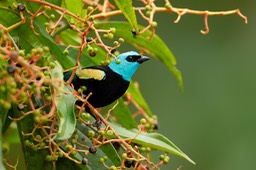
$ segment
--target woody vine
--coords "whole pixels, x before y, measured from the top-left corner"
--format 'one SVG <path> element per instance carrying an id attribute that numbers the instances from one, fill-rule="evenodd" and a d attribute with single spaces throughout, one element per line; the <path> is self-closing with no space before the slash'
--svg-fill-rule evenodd
<path id="1" fill-rule="evenodd" d="M 123 98 L 103 110 L 94 109 L 81 94 L 85 87 L 75 91 L 72 87 L 67 85 L 71 82 L 77 68 L 95 64 L 107 65 L 119 53 L 118 48 L 125 43 L 131 44 L 141 53 L 146 53 L 162 61 L 176 77 L 182 90 L 182 79 L 181 74 L 175 66 L 176 62 L 170 50 L 165 44 L 155 33 L 158 23 L 154 19 L 154 15 L 159 12 L 177 14 L 177 19 L 173 22 L 178 23 L 185 14 L 202 15 L 205 28 L 200 31 L 203 35 L 209 33 L 208 19 L 210 16 L 237 15 L 247 23 L 247 18 L 238 9 L 227 11 L 202 11 L 173 7 L 170 1 L 166 0 L 164 6 L 157 6 L 155 1 L 141 0 L 141 6 L 132 7 L 132 1 L 121 1 L 115 0 L 113 4 L 107 0 L 101 2 L 88 0 L 64 1 L 50 1 L 28 0 L 20 2 L 8 1 L 0 2 L 0 13 L 7 15 L 0 20 L 0 98 L 2 138 L 2 144 L 8 142 L 8 136 L 12 135 L 12 131 L 18 131 L 25 158 L 27 169 L 56 169 L 60 168 L 67 169 L 74 166 L 78 169 L 102 168 L 109 169 L 125 169 L 129 168 L 140 169 L 158 169 L 170 161 L 169 154 L 174 154 L 182 157 L 193 163 L 191 159 L 169 140 L 157 133 L 158 125 L 157 115 L 153 115 L 141 94 L 138 87 L 138 83 L 132 82 L 131 86 Z M 5 156 L 1 154 L 2 163 L 1 168 L 17 169 L 19 162 L 18 155 L 16 162 L 11 162 Z M 84 110 L 84 105 L 88 105 L 95 115 L 104 123 L 100 126 L 95 126 L 93 117 Z M 124 15 L 128 22 L 112 22 L 108 20 L 117 15 Z M 150 155 L 152 149 L 159 150 L 159 162 L 153 162 Z M 72 70 L 73 74 L 66 84 L 63 80 L 63 72 Z M 147 21 L 147 25 L 139 26 L 137 22 L 137 16 Z M 149 43 L 158 42 L 163 46 L 151 48 Z M 74 104 L 76 100 L 82 101 L 83 105 L 79 107 Z M 165 55 L 159 57 L 157 50 L 165 51 Z M 134 107 L 136 111 L 131 113 L 130 107 Z M 33 158 L 37 159 L 34 163 Z"/>

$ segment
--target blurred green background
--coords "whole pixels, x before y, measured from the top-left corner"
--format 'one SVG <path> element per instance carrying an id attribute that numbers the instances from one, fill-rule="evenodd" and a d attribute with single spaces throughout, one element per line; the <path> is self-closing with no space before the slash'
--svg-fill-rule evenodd
<path id="1" fill-rule="evenodd" d="M 256 103 L 256 75 L 256 1 L 246 0 L 241 1 L 237 0 L 230 0 L 226 1 L 218 0 L 213 1 L 207 0 L 187 1 L 183 0 L 173 0 L 172 3 L 176 7 L 183 7 L 192 9 L 207 10 L 226 10 L 239 8 L 248 18 L 249 23 L 245 25 L 241 18 L 236 15 L 209 17 L 209 21 L 210 31 L 208 35 L 202 35 L 199 31 L 204 28 L 203 21 L 203 16 L 189 15 L 185 15 L 177 25 L 172 22 L 176 19 L 176 14 L 169 14 L 167 13 L 156 15 L 158 22 L 157 34 L 165 41 L 176 57 L 178 65 L 177 66 L 181 71 L 183 75 L 184 85 L 184 93 L 180 93 L 177 82 L 172 74 L 159 62 L 152 60 L 141 67 L 133 79 L 140 81 L 140 88 L 152 110 L 159 118 L 160 128 L 159 132 L 165 135 L 176 144 L 198 164 L 193 165 L 183 159 L 171 155 L 171 163 L 160 168 L 163 169 L 175 169 L 182 165 L 182 170 L 227 170 L 256 169 L 255 161 L 256 159 L 256 137 L 255 133 L 256 127 Z"/>

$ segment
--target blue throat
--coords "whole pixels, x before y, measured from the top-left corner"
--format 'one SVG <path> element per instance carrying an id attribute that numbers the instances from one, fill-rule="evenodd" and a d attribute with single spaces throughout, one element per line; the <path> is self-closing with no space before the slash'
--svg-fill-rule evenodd
<path id="1" fill-rule="evenodd" d="M 114 60 L 109 64 L 109 68 L 116 73 L 122 76 L 124 80 L 129 81 L 130 81 L 133 75 L 136 71 L 138 68 L 140 64 L 137 62 L 128 62 L 126 59 L 127 56 L 132 55 L 138 55 L 138 53 L 131 51 L 129 52 L 123 53 L 117 56 L 116 60 Z M 120 63 L 115 62 L 118 60 L 120 60 Z"/>

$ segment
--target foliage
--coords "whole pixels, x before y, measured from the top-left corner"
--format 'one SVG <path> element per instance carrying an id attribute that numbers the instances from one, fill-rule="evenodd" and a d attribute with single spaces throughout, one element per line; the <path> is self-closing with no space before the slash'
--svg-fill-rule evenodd
<path id="1" fill-rule="evenodd" d="M 77 92 L 73 88 L 63 81 L 63 70 L 74 70 L 78 67 L 100 64 L 107 64 L 118 54 L 117 50 L 125 41 L 135 47 L 141 54 L 146 53 L 159 60 L 174 74 L 178 81 L 181 90 L 182 88 L 182 77 L 180 72 L 176 67 L 176 61 L 172 53 L 165 43 L 154 33 L 158 23 L 153 20 L 155 12 L 173 12 L 178 14 L 177 23 L 184 14 L 205 15 L 205 30 L 201 33 L 208 33 L 207 17 L 213 15 L 222 15 L 237 14 L 247 21 L 245 17 L 237 10 L 221 12 L 198 11 L 172 7 L 169 1 L 165 1 L 165 7 L 159 7 L 152 1 L 142 1 L 142 7 L 132 7 L 132 0 L 115 0 L 113 4 L 106 0 L 102 4 L 87 0 L 66 0 L 62 1 L 58 0 L 47 1 L 29 0 L 19 3 L 14 0 L 5 0 L 0 2 L 0 66 L 0 129 L 2 129 L 3 138 L 0 142 L 10 143 L 18 140 L 12 140 L 19 137 L 23 148 L 27 169 L 122 169 L 132 167 L 139 169 L 148 168 L 154 169 L 169 162 L 169 153 L 177 155 L 184 158 L 192 163 L 195 163 L 172 142 L 161 134 L 156 133 L 158 126 L 157 116 L 152 113 L 139 90 L 137 82 L 132 82 L 125 96 L 100 112 L 94 108 Z M 87 104 L 104 124 L 95 128 L 94 119 L 81 107 L 75 105 L 75 100 L 82 100 L 83 106 Z M 150 154 L 152 149 L 158 150 L 160 155 L 159 162 L 152 162 Z M 128 22 L 111 21 L 112 16 L 123 14 Z M 136 13 L 148 22 L 147 26 L 138 25 Z M 0 159 L 5 161 L 5 165 L 15 169 L 16 165 L 10 165 L 0 152 Z M 4 169 L 3 161 L 0 161 L 0 169 Z M 131 106 L 137 109 L 134 114 L 131 110 Z"/>

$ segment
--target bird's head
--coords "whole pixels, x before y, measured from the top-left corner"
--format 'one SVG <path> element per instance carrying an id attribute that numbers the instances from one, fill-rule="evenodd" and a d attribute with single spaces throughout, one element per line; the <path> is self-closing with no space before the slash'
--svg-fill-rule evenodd
<path id="1" fill-rule="evenodd" d="M 145 56 L 142 56 L 136 52 L 132 51 L 128 52 L 122 53 L 117 56 L 115 60 L 114 60 L 109 64 L 109 68 L 113 71 L 122 76 L 125 80 L 130 81 L 131 79 L 131 78 L 139 66 L 139 65 L 148 60 L 149 60 L 149 57 Z"/>

